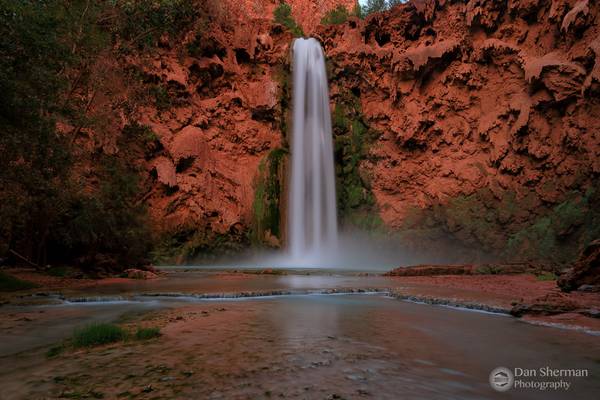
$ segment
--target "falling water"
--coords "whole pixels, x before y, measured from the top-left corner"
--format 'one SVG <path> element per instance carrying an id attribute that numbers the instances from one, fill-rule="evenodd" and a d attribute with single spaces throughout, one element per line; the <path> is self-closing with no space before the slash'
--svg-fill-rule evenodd
<path id="1" fill-rule="evenodd" d="M 288 235 L 292 257 L 297 261 L 317 262 L 334 253 L 338 238 L 331 121 L 327 80 L 324 55 L 319 42 L 312 38 L 295 40 L 293 47 L 293 129 L 291 165 L 291 181 L 289 194 Z"/>

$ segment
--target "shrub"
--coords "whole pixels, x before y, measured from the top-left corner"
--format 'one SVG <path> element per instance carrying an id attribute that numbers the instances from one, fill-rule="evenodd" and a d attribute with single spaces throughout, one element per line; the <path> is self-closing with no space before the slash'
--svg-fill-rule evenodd
<path id="1" fill-rule="evenodd" d="M 73 346 L 77 348 L 82 347 L 89 347 L 112 343 L 125 339 L 126 333 L 122 328 L 116 325 L 108 323 L 95 323 L 76 330 L 73 336 Z"/>
<path id="2" fill-rule="evenodd" d="M 118 0 L 114 2 L 116 6 L 115 12 L 118 20 L 114 27 L 124 39 L 139 47 L 150 47 L 155 45 L 162 34 L 167 33 L 173 35 L 177 35 L 192 27 L 199 17 L 200 8 L 195 1 L 185 0 Z"/>
<path id="3" fill-rule="evenodd" d="M 348 11 L 344 6 L 340 4 L 335 8 L 327 12 L 321 21 L 321 24 L 328 25 L 338 25 L 343 23 L 347 21 L 349 15 Z"/>
<path id="4" fill-rule="evenodd" d="M 287 27 L 294 36 L 299 37 L 305 36 L 300 26 L 296 22 L 293 17 L 291 7 L 286 3 L 282 3 L 274 10 L 274 20 L 278 23 Z"/>
<path id="5" fill-rule="evenodd" d="M 147 255 L 151 248 L 152 240 L 148 223 L 148 217 L 146 207 L 135 202 L 140 191 L 138 174 L 119 160 L 112 158 L 106 158 L 101 162 L 102 182 L 97 190 L 92 193 L 75 192 L 70 199 L 68 208 L 60 221 L 50 235 L 50 242 L 52 246 L 54 259 L 60 261 L 78 259 L 84 264 L 93 265 L 102 262 L 106 267 L 139 265 L 146 262 Z"/>
<path id="6" fill-rule="evenodd" d="M 0 291 L 14 291 L 31 289 L 37 287 L 37 285 L 31 282 L 19 279 L 11 275 L 1 272 L 0 273 Z"/>
<path id="7" fill-rule="evenodd" d="M 142 328 L 138 327 L 134 337 L 138 340 L 147 340 L 161 336 L 160 329 L 156 327 L 152 327 Z"/>
<path id="8" fill-rule="evenodd" d="M 367 15 L 373 13 L 379 12 L 383 11 L 387 9 L 387 4 L 386 0 L 367 0 L 367 2 L 363 10 L 366 16 Z"/>

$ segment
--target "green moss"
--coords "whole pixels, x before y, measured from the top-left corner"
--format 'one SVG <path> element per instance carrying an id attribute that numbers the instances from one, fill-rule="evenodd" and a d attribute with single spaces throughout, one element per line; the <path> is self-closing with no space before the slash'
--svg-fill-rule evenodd
<path id="1" fill-rule="evenodd" d="M 297 24 L 292 15 L 291 8 L 288 4 L 284 2 L 279 5 L 274 11 L 274 20 L 278 23 L 287 27 L 294 36 L 299 37 L 305 36 L 304 35 L 302 28 Z"/>
<path id="2" fill-rule="evenodd" d="M 289 135 L 288 132 L 288 113 L 290 105 L 291 93 L 291 76 L 290 69 L 279 65 L 275 72 L 275 76 L 280 88 L 279 99 L 281 114 L 279 122 L 280 131 L 284 140 L 283 147 L 288 148 L 287 143 Z"/>
<path id="3" fill-rule="evenodd" d="M 450 200 L 443 211 L 445 214 L 445 222 L 449 231 L 454 233 L 465 243 L 471 245 L 482 245 L 486 247 L 493 247 L 496 238 L 489 233 L 493 232 L 493 226 L 496 220 L 496 216 L 493 209 L 488 209 L 478 194 L 468 196 L 459 196 Z"/>
<path id="4" fill-rule="evenodd" d="M 365 231 L 372 232 L 385 232 L 385 226 L 382 219 L 377 213 L 368 211 L 358 212 L 349 213 L 346 218 L 347 222 L 353 226 Z"/>
<path id="5" fill-rule="evenodd" d="M 75 348 L 84 347 L 89 347 L 106 344 L 117 342 L 125 339 L 126 333 L 122 328 L 116 325 L 108 323 L 95 323 L 76 330 L 73 336 L 72 343 Z"/>
<path id="6" fill-rule="evenodd" d="M 31 289 L 37 287 L 37 285 L 31 282 L 19 279 L 11 275 L 7 274 L 3 272 L 0 272 L 0 291 L 15 291 Z"/>
<path id="7" fill-rule="evenodd" d="M 281 217 L 280 212 L 283 189 L 282 179 L 283 175 L 283 162 L 284 158 L 287 154 L 287 150 L 280 148 L 272 150 L 261 162 L 257 178 L 255 184 L 255 195 L 253 205 L 253 211 L 254 217 L 252 235 L 252 240 L 255 244 L 259 244 L 263 242 L 267 232 L 276 237 L 281 239 Z"/>
<path id="8" fill-rule="evenodd" d="M 332 124 L 334 136 L 334 148 L 336 167 L 337 191 L 338 210 L 343 224 L 348 224 L 365 228 L 380 229 L 381 225 L 377 222 L 372 222 L 378 219 L 374 196 L 371 191 L 369 179 L 361 174 L 360 165 L 368 157 L 368 148 L 374 137 L 373 133 L 365 123 L 361 112 L 359 99 L 349 91 L 341 94 L 337 100 L 332 117 Z"/>
<path id="9" fill-rule="evenodd" d="M 515 192 L 505 191 L 497 197 L 488 189 L 481 189 L 468 196 L 458 196 L 436 204 L 426 209 L 413 208 L 408 210 L 402 226 L 398 229 L 398 233 L 404 242 L 414 243 L 424 250 L 433 242 L 444 240 L 486 256 L 494 256 L 507 261 L 546 261 L 563 264 L 574 261 L 581 247 L 600 236 L 600 211 L 597 206 L 600 200 L 593 190 L 588 190 L 584 193 L 576 191 L 566 195 L 562 202 L 551 208 L 544 207 L 533 190 L 524 193 L 518 197 Z"/>
<path id="10" fill-rule="evenodd" d="M 572 261 L 577 255 L 580 248 L 596 238 L 600 237 L 600 231 L 597 224 L 600 219 L 600 211 L 597 206 L 599 200 L 593 190 L 588 190 L 583 194 L 576 192 L 570 193 L 565 200 L 554 207 L 549 211 L 510 236 L 508 242 L 507 253 L 519 256 L 524 259 L 546 259 L 561 263 Z"/>

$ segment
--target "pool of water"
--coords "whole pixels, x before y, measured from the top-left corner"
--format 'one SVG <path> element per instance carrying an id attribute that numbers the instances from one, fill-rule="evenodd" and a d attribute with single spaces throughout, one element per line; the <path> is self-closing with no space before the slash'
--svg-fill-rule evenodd
<path id="1" fill-rule="evenodd" d="M 195 271 L 183 273 L 171 271 L 164 280 L 132 281 L 63 292 L 66 299 L 101 300 L 96 301 L 0 307 L 0 398 L 54 398 L 71 389 L 63 382 L 104 393 L 105 398 L 115 398 L 121 393 L 137 393 L 138 398 L 264 399 L 279 398 L 301 399 L 496 398 L 598 398 L 600 394 L 600 337 L 576 331 L 531 325 L 508 316 L 406 302 L 378 293 L 364 294 L 305 294 L 314 291 L 400 288 L 408 292 L 412 288 L 393 278 L 322 271 L 308 275 L 302 271 L 283 275 L 230 274 L 222 271 Z M 164 322 L 160 339 L 147 344 L 127 344 L 113 349 L 71 353 L 53 360 L 43 356 L 49 347 L 69 337 L 75 328 L 92 322 L 105 321 L 142 320 L 147 315 L 154 315 Z M 504 394 L 493 391 L 488 382 L 489 373 L 498 366 L 527 369 L 586 369 L 590 376 L 586 378 L 565 378 L 570 384 L 569 390 L 512 390 Z M 236 299 L 199 299 L 188 294 L 265 293 L 279 290 L 297 294 Z M 465 297 L 476 300 L 482 293 L 448 288 L 427 288 L 426 292 Z M 141 390 L 152 385 L 152 397 Z"/>
<path id="2" fill-rule="evenodd" d="M 84 370 L 86 383 L 109 391 L 106 398 L 132 389 L 127 386 L 144 387 L 149 376 L 144 368 L 153 363 L 167 365 L 170 370 L 195 370 L 194 375 L 184 381 L 177 375 L 164 382 L 162 374 L 153 378 L 154 394 L 167 398 L 253 399 L 286 398 L 298 399 L 499 398 L 561 398 L 596 399 L 600 394 L 600 338 L 579 332 L 531 325 L 507 316 L 412 303 L 391 298 L 381 294 L 356 294 L 352 295 L 298 295 L 230 300 L 205 300 L 183 301 L 177 298 L 158 298 L 134 301 L 0 308 L 1 319 L 29 318 L 0 334 L 0 384 L 12 398 L 35 398 L 44 391 L 58 393 L 50 374 L 57 367 L 33 353 L 68 336 L 75 327 L 93 321 L 110 321 L 159 309 L 184 315 L 181 321 L 166 325 L 161 339 L 148 345 L 98 354 L 81 355 L 61 361 L 61 371 L 68 376 L 80 376 Z M 225 279 L 206 276 L 196 281 L 183 279 L 167 282 L 143 282 L 136 288 L 128 287 L 127 292 L 161 289 L 225 292 L 281 288 L 365 287 L 364 277 L 342 276 L 287 276 L 263 278 L 249 277 Z M 512 390 L 506 393 L 494 392 L 488 382 L 489 373 L 498 366 L 528 369 L 586 369 L 590 376 L 586 378 L 565 378 L 571 385 L 568 390 Z M 385 278 L 372 277 L 370 285 L 385 287 Z M 127 381 L 115 379 L 127 375 L 138 376 Z M 38 381 L 23 380 L 23 376 L 39 377 Z M 104 293 L 119 292 L 114 287 Z M 115 393 L 105 385 L 110 381 Z"/>

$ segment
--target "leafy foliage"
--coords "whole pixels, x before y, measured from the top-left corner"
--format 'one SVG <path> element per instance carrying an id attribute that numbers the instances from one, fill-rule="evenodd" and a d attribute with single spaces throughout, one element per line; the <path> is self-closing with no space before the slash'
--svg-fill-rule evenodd
<path id="1" fill-rule="evenodd" d="M 57 121 L 75 127 L 75 134 L 92 122 L 87 113 L 87 100 L 75 94 L 92 81 L 92 66 L 100 53 L 113 51 L 113 47 L 135 49 L 156 45 L 163 35 L 177 36 L 203 19 L 199 18 L 202 8 L 194 0 L 105 0 L 96 2 L 87 0 L 0 0 L 0 149 L 2 156 L 0 161 L 0 257 L 13 248 L 37 265 L 55 261 L 74 262 L 92 262 L 99 257 L 112 260 L 111 264 L 144 262 L 140 258 L 148 247 L 145 210 L 136 205 L 139 189 L 136 169 L 99 154 L 98 158 L 100 185 L 87 188 L 86 182 L 75 180 L 71 171 L 78 161 L 73 159 L 72 133 L 58 133 L 56 127 Z M 159 146 L 152 131 L 134 126 L 129 133 L 140 134 L 135 139 L 150 148 Z M 158 107 L 168 107 L 170 100 L 161 87 L 153 93 Z M 101 121 L 95 129 L 103 129 Z"/>
<path id="2" fill-rule="evenodd" d="M 364 17 L 370 14 L 384 11 L 392 8 L 400 4 L 403 4 L 407 2 L 407 0 L 367 0 L 365 6 L 360 9 L 360 14 L 355 14 L 358 16 Z"/>
<path id="3" fill-rule="evenodd" d="M 35 262 L 42 262 L 45 249 L 45 240 L 52 225 L 65 208 L 62 180 L 67 174 L 70 161 L 68 145 L 64 138 L 56 133 L 52 116 L 64 114 L 66 106 L 57 94 L 66 87 L 63 72 L 67 66 L 76 64 L 76 60 L 65 39 L 74 36 L 73 25 L 65 15 L 66 11 L 62 2 L 54 1 L 41 2 L 0 0 L 0 128 L 3 132 L 0 136 L 0 215 L 2 222 L 0 230 L 0 253 L 7 251 L 9 247 L 18 247 L 20 251 Z"/>
<path id="4" fill-rule="evenodd" d="M 365 14 L 362 7 L 358 1 L 357 1 L 352 11 L 352 15 L 361 19 L 365 17 Z"/>
<path id="5" fill-rule="evenodd" d="M 229 232 L 221 233 L 215 232 L 209 225 L 200 227 L 194 224 L 190 224 L 179 228 L 175 231 L 165 232 L 163 237 L 156 245 L 151 252 L 152 261 L 157 264 L 180 264 L 188 262 L 194 262 L 211 261 L 220 256 L 237 253 L 248 245 L 248 241 L 247 232 L 238 229 L 238 227 L 232 227 Z"/>
<path id="6" fill-rule="evenodd" d="M 146 47 L 155 46 L 160 38 L 164 34 L 176 35 L 191 27 L 199 16 L 200 9 L 194 1 L 186 0 L 115 0 L 116 8 L 113 12 L 114 18 L 118 21 L 113 28 L 128 42 L 137 47 Z"/>
<path id="7" fill-rule="evenodd" d="M 288 4 L 284 2 L 279 5 L 274 11 L 274 21 L 286 27 L 295 35 L 293 36 L 300 37 L 304 36 L 303 30 L 296 22 L 293 17 L 291 8 Z"/>
<path id="8" fill-rule="evenodd" d="M 70 257 L 81 258 L 80 262 L 87 264 L 102 264 L 109 269 L 119 265 L 138 265 L 145 262 L 151 247 L 151 237 L 148 227 L 145 207 L 135 201 L 140 191 L 137 174 L 115 158 L 107 158 L 102 161 L 103 180 L 98 191 L 93 193 L 75 193 L 71 199 L 67 209 L 51 235 L 51 242 L 56 252 L 55 259 L 61 254 L 69 254 Z"/>
<path id="9" fill-rule="evenodd" d="M 37 287 L 37 285 L 31 282 L 19 279 L 9 274 L 0 271 L 0 292 L 5 291 L 14 291 L 31 289 Z"/>
<path id="10" fill-rule="evenodd" d="M 338 25 L 343 23 L 347 21 L 349 15 L 348 11 L 344 6 L 340 4 L 335 8 L 327 12 L 321 21 L 321 24 L 334 25 Z"/>
<path id="11" fill-rule="evenodd" d="M 383 11 L 387 9 L 387 1 L 385 0 L 367 0 L 364 10 L 365 15 L 368 15 L 374 13 Z"/>

